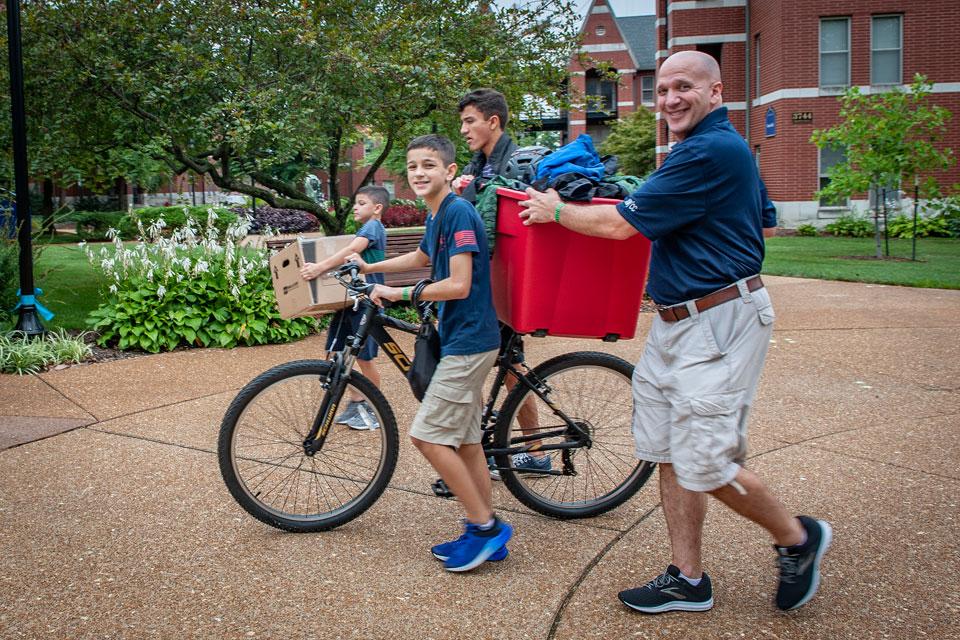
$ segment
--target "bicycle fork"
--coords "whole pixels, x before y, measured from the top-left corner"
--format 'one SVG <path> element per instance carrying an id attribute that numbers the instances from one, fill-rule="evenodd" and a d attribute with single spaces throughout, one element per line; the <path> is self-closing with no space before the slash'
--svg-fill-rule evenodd
<path id="1" fill-rule="evenodd" d="M 303 443 L 305 455 L 312 456 L 321 450 L 331 427 L 346 388 L 354 357 L 351 352 L 343 352 L 347 355 L 338 354 L 334 359 L 334 364 L 330 373 L 325 379 L 321 379 L 321 385 L 327 389 L 311 428 Z"/>

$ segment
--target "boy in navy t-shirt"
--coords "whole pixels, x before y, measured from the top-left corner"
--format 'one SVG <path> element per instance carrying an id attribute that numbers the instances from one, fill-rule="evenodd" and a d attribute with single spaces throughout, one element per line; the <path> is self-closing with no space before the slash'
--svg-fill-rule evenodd
<path id="1" fill-rule="evenodd" d="M 497 561 L 507 557 L 506 543 L 512 535 L 512 527 L 495 516 L 492 510 L 491 484 L 481 443 L 482 385 L 496 358 L 501 338 L 492 301 L 488 252 L 483 224 L 473 205 L 452 193 L 450 184 L 456 174 L 453 145 L 447 138 L 433 134 L 416 138 L 407 146 L 407 177 L 412 189 L 430 208 L 424 240 L 416 251 L 371 266 L 361 262 L 361 271 L 402 272 L 434 264 L 434 282 L 423 288 L 419 299 L 439 301 L 439 332 L 441 339 L 441 359 L 410 430 L 411 439 L 463 505 L 467 521 L 463 535 L 455 540 L 433 546 L 431 552 L 450 571 L 468 571 L 488 560 Z M 411 299 L 412 287 L 398 288 L 378 285 L 371 294 L 373 301 Z"/>
<path id="2" fill-rule="evenodd" d="M 382 214 L 389 206 L 389 193 L 383 186 L 365 186 L 357 191 L 353 211 L 356 221 L 362 225 L 355 238 L 347 247 L 318 263 L 306 263 L 301 270 L 301 275 L 304 279 L 311 280 L 338 267 L 349 254 L 360 253 L 367 264 L 384 260 L 386 245 L 386 231 L 380 220 Z M 326 347 L 328 352 L 342 351 L 346 346 L 348 337 L 357 331 L 362 313 L 349 307 L 336 312 L 329 325 Z M 362 397 L 354 395 L 349 398 L 347 407 L 334 421 L 354 429 L 375 429 L 379 427 L 375 413 Z M 362 374 L 376 386 L 380 387 L 380 373 L 374 362 L 378 352 L 378 346 L 372 337 L 368 337 L 357 359 Z M 368 282 L 380 284 L 384 283 L 383 274 L 375 273 L 366 277 Z M 356 390 L 350 386 L 351 393 L 356 395 Z"/>

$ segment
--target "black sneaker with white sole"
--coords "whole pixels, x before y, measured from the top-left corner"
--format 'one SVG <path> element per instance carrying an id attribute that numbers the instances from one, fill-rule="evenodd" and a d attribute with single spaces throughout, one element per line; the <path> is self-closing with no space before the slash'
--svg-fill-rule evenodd
<path id="1" fill-rule="evenodd" d="M 681 577 L 679 568 L 671 564 L 664 573 L 642 587 L 622 591 L 618 595 L 621 602 L 632 609 L 645 613 L 654 614 L 672 611 L 707 611 L 713 607 L 712 586 L 709 576 L 704 572 L 699 584 L 695 587 Z"/>
<path id="2" fill-rule="evenodd" d="M 786 610 L 796 609 L 809 601 L 817 591 L 820 581 L 820 563 L 832 540 L 832 529 L 827 522 L 801 515 L 797 517 L 808 534 L 805 544 L 788 547 L 774 547 L 779 556 L 778 561 L 780 572 L 779 585 L 776 596 L 776 605 L 779 609 Z"/>

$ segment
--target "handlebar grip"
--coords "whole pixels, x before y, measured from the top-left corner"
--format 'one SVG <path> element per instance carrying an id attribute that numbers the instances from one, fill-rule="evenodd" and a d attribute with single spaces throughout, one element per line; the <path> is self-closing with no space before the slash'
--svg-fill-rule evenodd
<path id="1" fill-rule="evenodd" d="M 354 262 L 347 262 L 336 269 L 335 273 L 342 275 L 349 273 L 354 277 L 360 273 L 360 269 L 358 264 Z"/>

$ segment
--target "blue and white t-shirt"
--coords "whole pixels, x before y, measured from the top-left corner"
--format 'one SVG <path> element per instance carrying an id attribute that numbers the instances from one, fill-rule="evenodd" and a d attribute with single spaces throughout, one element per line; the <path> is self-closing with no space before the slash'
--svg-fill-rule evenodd
<path id="1" fill-rule="evenodd" d="M 450 257 L 467 252 L 472 253 L 472 280 L 469 295 L 464 299 L 439 302 L 439 331 L 441 339 L 441 355 L 467 355 L 486 352 L 498 348 L 500 344 L 499 327 L 492 299 L 488 248 L 482 220 L 473 206 L 467 201 L 451 193 L 442 201 L 439 212 L 427 217 L 426 230 L 419 248 L 430 257 L 435 266 L 433 280 L 438 281 L 450 277 Z M 439 232 L 437 255 L 433 255 Z M 438 228 L 437 222 L 442 211 L 442 219 Z"/>
<path id="2" fill-rule="evenodd" d="M 373 264 L 384 260 L 386 247 L 386 234 L 384 226 L 379 219 L 371 218 L 357 231 L 356 236 L 368 239 L 368 246 L 361 254 L 361 258 L 368 264 Z M 364 277 L 368 283 L 380 284 L 384 284 L 384 273 L 367 273 Z"/>

